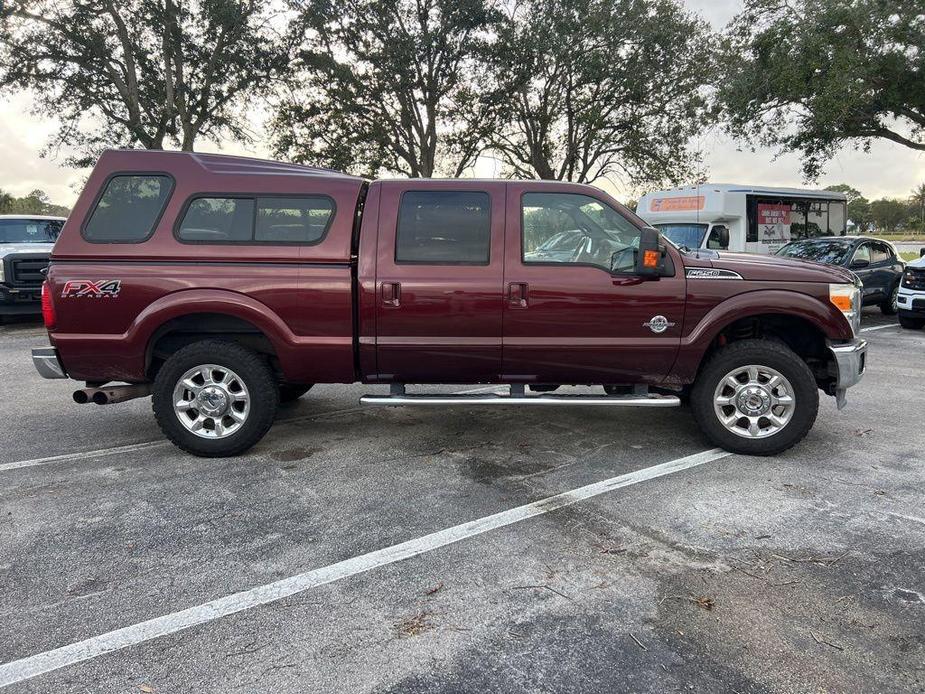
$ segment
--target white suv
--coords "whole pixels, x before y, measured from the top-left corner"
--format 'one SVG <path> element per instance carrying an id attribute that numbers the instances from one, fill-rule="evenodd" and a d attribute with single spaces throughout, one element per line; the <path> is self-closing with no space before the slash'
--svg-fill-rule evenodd
<path id="1" fill-rule="evenodd" d="M 925 253 L 920 258 L 912 262 L 907 263 L 900 285 L 897 300 L 898 318 L 902 327 L 912 329 L 919 329 L 925 326 Z"/>

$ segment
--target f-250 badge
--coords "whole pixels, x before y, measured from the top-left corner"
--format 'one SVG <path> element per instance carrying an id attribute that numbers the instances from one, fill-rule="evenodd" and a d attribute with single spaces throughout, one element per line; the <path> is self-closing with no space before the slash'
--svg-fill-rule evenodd
<path id="1" fill-rule="evenodd" d="M 118 296 L 121 288 L 121 280 L 98 280 L 94 281 L 86 280 L 72 280 L 66 282 L 63 288 L 61 296 L 66 297 L 107 298 L 114 298 Z"/>
<path id="2" fill-rule="evenodd" d="M 648 327 L 653 333 L 659 334 L 665 332 L 670 327 L 675 327 L 675 322 L 669 322 L 663 315 L 656 315 L 647 322 L 643 324 L 644 327 Z"/>

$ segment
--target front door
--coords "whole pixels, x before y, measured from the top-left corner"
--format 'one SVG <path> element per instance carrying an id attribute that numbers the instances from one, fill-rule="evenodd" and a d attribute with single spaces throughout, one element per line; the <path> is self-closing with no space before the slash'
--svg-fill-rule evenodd
<path id="1" fill-rule="evenodd" d="M 376 277 L 376 345 L 378 381 L 406 383 L 475 383 L 498 380 L 501 368 L 501 339 L 505 188 L 503 182 L 427 181 L 426 186 L 419 181 L 383 181 L 380 201 Z"/>
<path id="2" fill-rule="evenodd" d="M 549 184 L 513 183 L 508 185 L 504 318 L 504 378 L 517 381 L 559 384 L 614 384 L 640 382 L 660 383 L 670 371 L 679 348 L 683 319 L 686 281 L 678 258 L 673 276 L 647 280 L 634 274 L 634 248 L 638 246 L 640 222 L 629 219 L 605 194 L 590 187 L 581 195 L 571 187 Z"/>

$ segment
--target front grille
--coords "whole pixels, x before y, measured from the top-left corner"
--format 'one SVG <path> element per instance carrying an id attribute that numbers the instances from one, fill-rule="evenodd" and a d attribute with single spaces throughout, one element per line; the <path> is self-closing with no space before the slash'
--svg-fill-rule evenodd
<path id="1" fill-rule="evenodd" d="M 21 257 L 13 256 L 9 261 L 9 266 L 10 270 L 8 280 L 11 285 L 17 287 L 40 287 L 45 277 L 44 272 L 48 265 L 49 261 L 48 256 L 32 257 L 25 256 Z"/>
<path id="2" fill-rule="evenodd" d="M 902 286 L 914 290 L 925 290 L 925 269 L 915 268 L 907 268 L 903 276 Z"/>

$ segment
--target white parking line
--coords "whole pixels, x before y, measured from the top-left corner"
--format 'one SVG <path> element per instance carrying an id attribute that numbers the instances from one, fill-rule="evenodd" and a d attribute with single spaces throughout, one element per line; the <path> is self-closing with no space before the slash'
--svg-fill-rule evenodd
<path id="1" fill-rule="evenodd" d="M 169 441 L 159 440 L 72 453 L 61 454 L 52 456 L 0 464 L 0 472 L 17 469 L 46 465 L 61 462 L 90 459 L 112 455 L 137 451 L 160 446 L 167 445 Z M 347 414 L 368 410 L 368 406 L 357 407 L 330 411 L 278 420 L 274 423 L 276 427 L 300 423 L 325 417 Z M 476 388 L 470 390 L 458 391 L 453 394 L 469 394 L 494 391 L 503 386 L 496 385 Z"/>
<path id="2" fill-rule="evenodd" d="M 534 502 L 471 521 L 304 573 L 217 599 L 182 611 L 158 617 L 15 661 L 0 665 L 0 688 L 24 681 L 60 668 L 75 664 L 259 606 L 273 602 L 313 588 L 397 562 L 503 527 L 541 515 L 611 491 L 688 469 L 727 457 L 729 453 L 716 448 L 584 486 Z"/>
<path id="3" fill-rule="evenodd" d="M 167 443 L 166 441 L 154 441 L 131 444 L 113 447 L 58 455 L 46 457 L 0 464 L 0 472 L 16 469 L 45 465 L 58 462 L 63 462 L 101 457 L 122 453 L 127 453 L 163 445 Z"/>
<path id="4" fill-rule="evenodd" d="M 894 328 L 901 327 L 897 324 L 889 324 L 887 325 L 883 325 L 870 327 L 861 329 L 860 332 L 868 332 L 881 330 L 889 328 Z"/>

